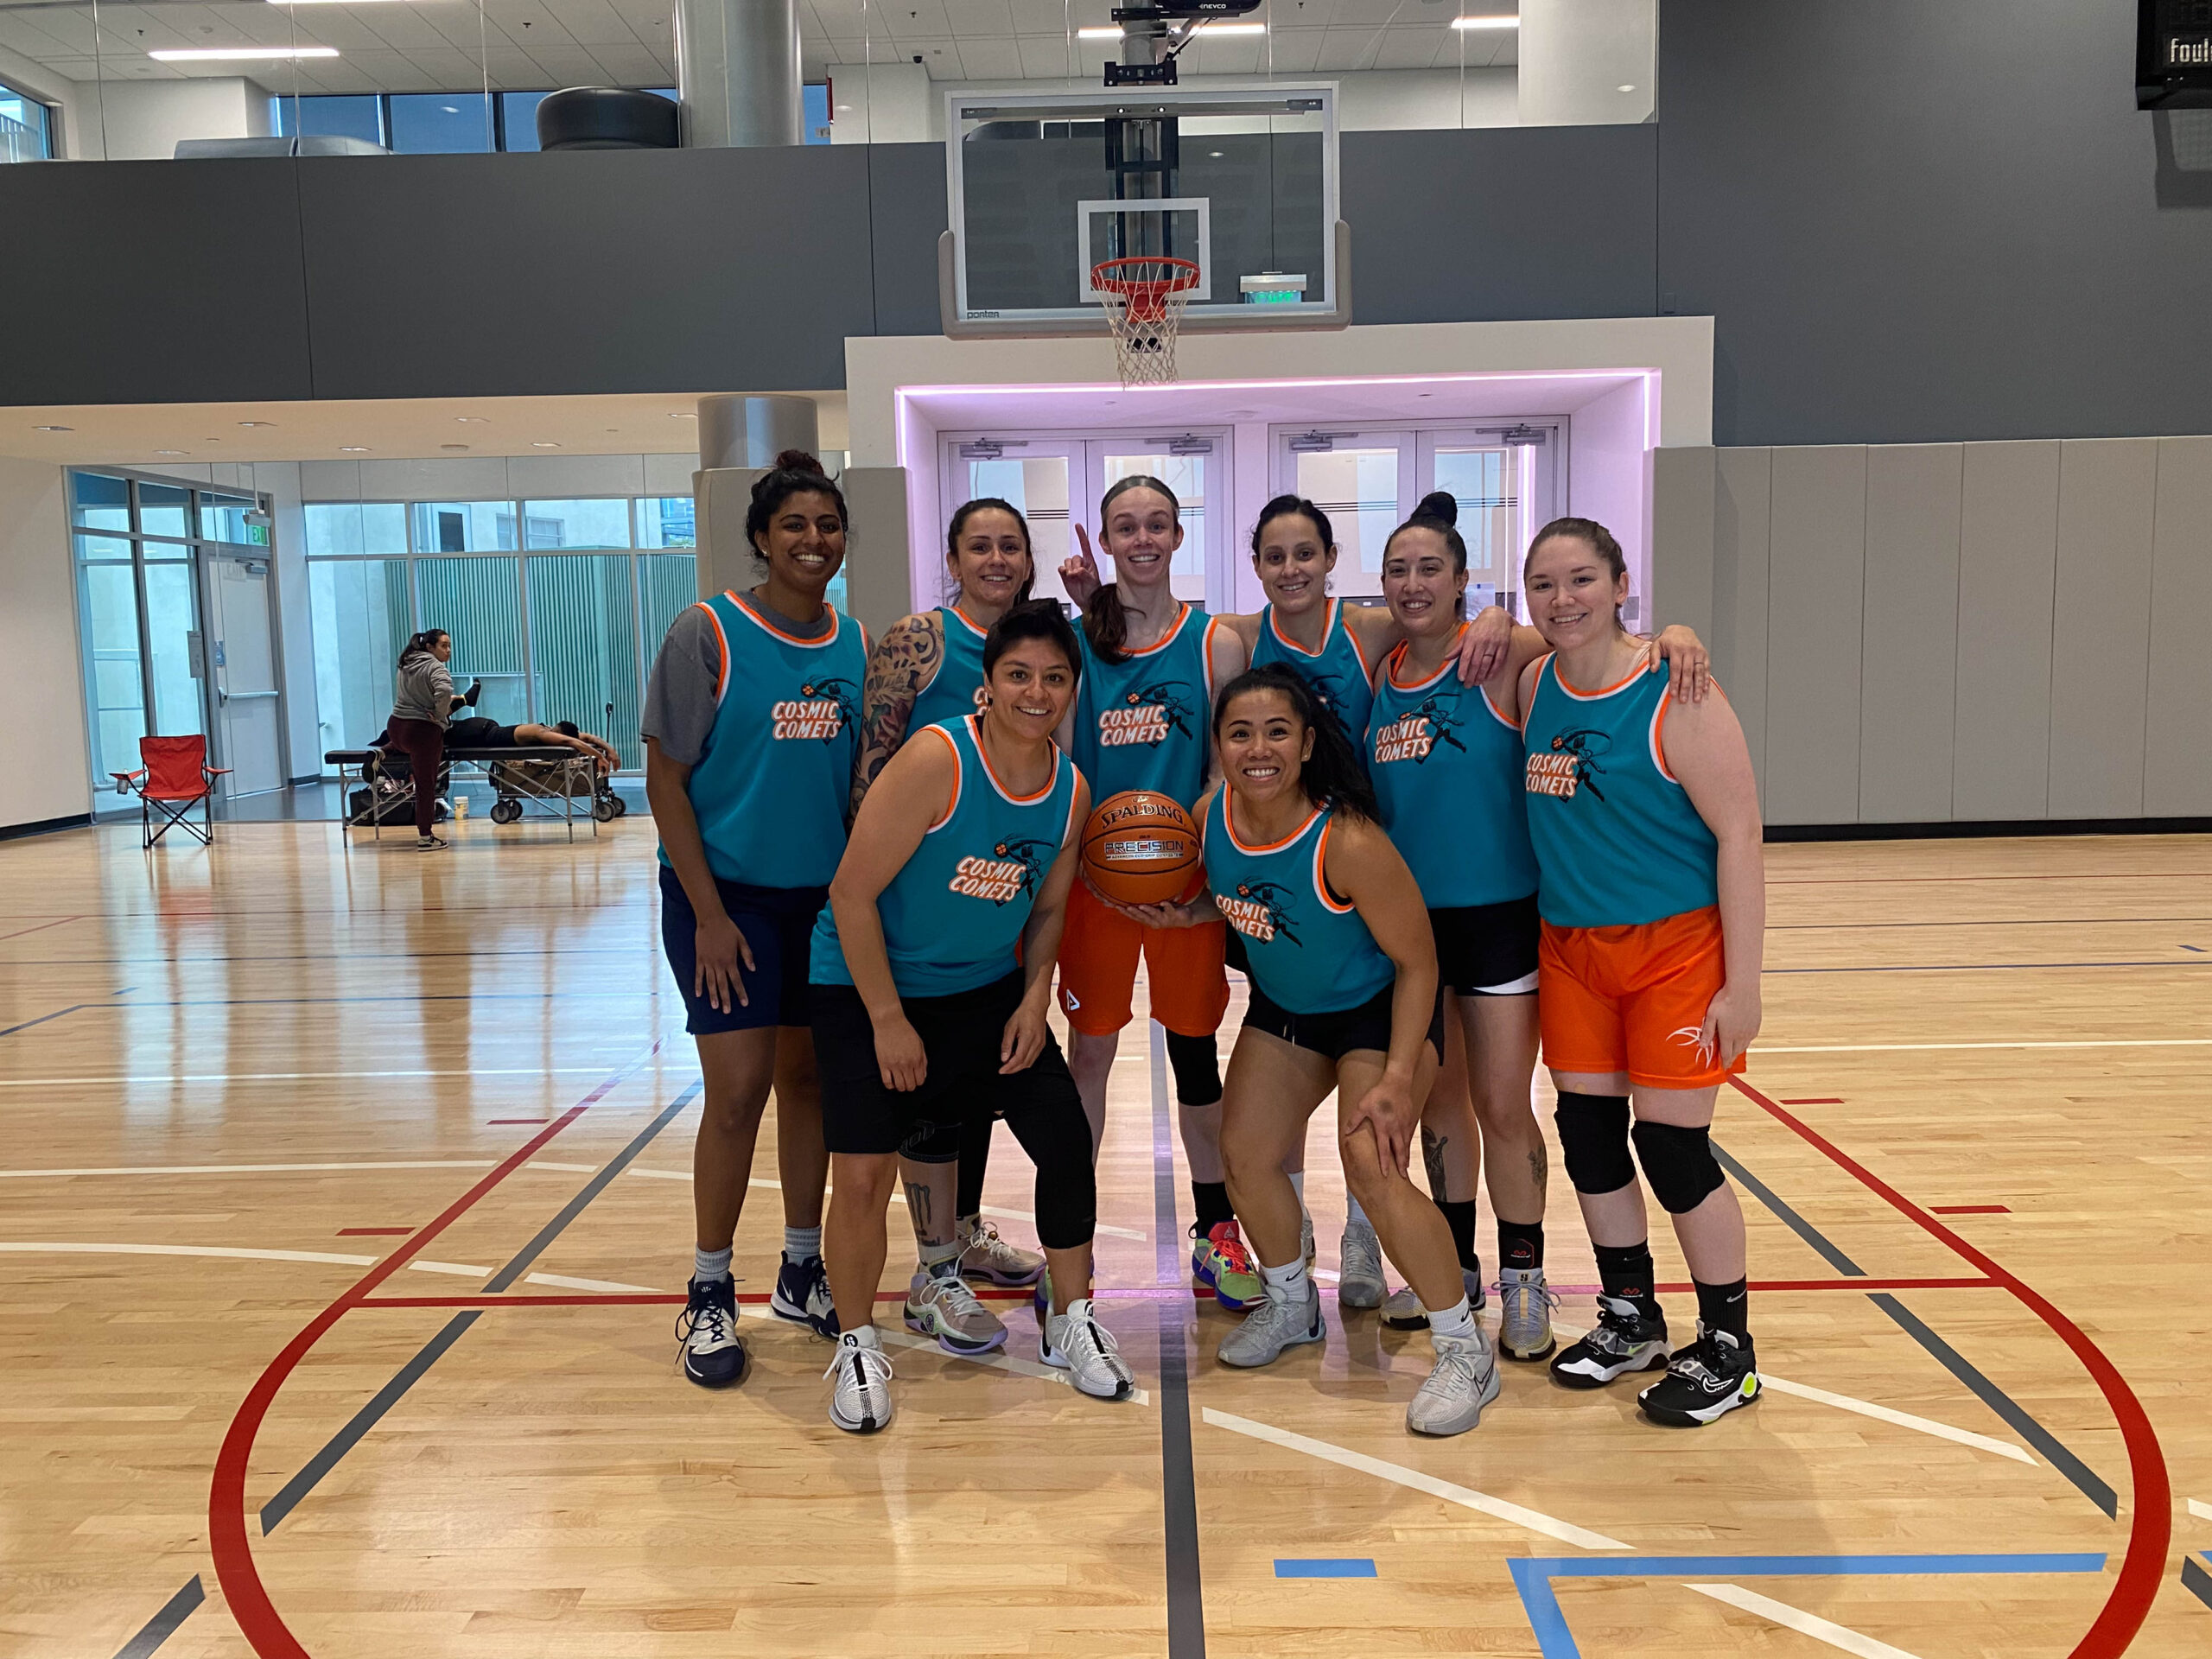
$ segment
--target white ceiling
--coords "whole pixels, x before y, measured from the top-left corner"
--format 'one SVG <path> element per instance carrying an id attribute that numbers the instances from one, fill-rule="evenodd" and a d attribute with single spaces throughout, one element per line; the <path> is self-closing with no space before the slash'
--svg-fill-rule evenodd
<path id="1" fill-rule="evenodd" d="M 0 44 L 77 81 L 247 75 L 277 94 L 463 90 L 487 83 L 496 91 L 584 85 L 674 86 L 673 0 L 395 0 L 364 4 L 195 3 L 184 0 L 102 5 L 96 34 L 92 6 L 39 0 L 0 0 Z M 1109 23 L 1108 0 L 799 0 L 805 78 L 846 77 L 870 64 L 923 62 L 934 80 L 1097 78 L 1115 44 L 1072 40 L 1072 29 Z M 1266 36 L 1201 40 L 1185 54 L 1184 69 L 1196 74 L 1287 74 L 1506 65 L 1518 60 L 1516 30 L 1452 30 L 1452 16 L 1509 12 L 1518 0 L 1268 0 Z M 234 45 L 335 47 L 336 60 L 183 65 L 152 61 L 147 51 Z"/>

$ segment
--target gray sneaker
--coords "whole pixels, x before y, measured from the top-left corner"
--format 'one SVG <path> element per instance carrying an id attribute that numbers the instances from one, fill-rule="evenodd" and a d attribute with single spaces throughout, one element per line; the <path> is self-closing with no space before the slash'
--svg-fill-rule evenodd
<path id="1" fill-rule="evenodd" d="M 1502 1382 L 1488 1340 L 1478 1332 L 1473 1339 L 1434 1337 L 1435 1361 L 1432 1373 L 1415 1395 L 1407 1411 L 1407 1427 L 1411 1433 L 1439 1437 L 1457 1435 L 1478 1427 L 1484 1409 L 1502 1392 Z"/>
<path id="2" fill-rule="evenodd" d="M 1339 1306 L 1358 1309 L 1373 1309 L 1382 1305 L 1387 1290 L 1379 1241 L 1370 1224 L 1349 1222 L 1339 1239 Z"/>
<path id="3" fill-rule="evenodd" d="M 1323 1341 L 1325 1333 L 1318 1291 L 1309 1278 L 1301 1300 L 1278 1300 L 1272 1294 L 1253 1306 L 1238 1326 L 1220 1342 L 1217 1357 L 1221 1363 L 1249 1369 L 1269 1364 L 1288 1346 Z"/>
<path id="4" fill-rule="evenodd" d="M 1317 1249 L 1315 1234 L 1312 1218 L 1309 1214 L 1302 1216 L 1301 1230 L 1301 1246 L 1303 1257 L 1310 1274 L 1317 1265 Z"/>
<path id="5" fill-rule="evenodd" d="M 918 1272 L 912 1279 L 905 1311 L 906 1325 L 916 1332 L 934 1338 L 942 1350 L 959 1357 L 988 1353 L 1003 1346 L 1007 1334 L 1005 1326 L 978 1299 L 958 1274 L 957 1257 L 946 1270 L 933 1274 Z"/>
<path id="6" fill-rule="evenodd" d="M 1504 1268 L 1498 1273 L 1502 1316 L 1498 1333 L 1498 1348 L 1508 1358 L 1531 1363 L 1547 1358 L 1556 1348 L 1550 1316 L 1560 1298 L 1549 1291 L 1541 1268 L 1517 1269 Z"/>
<path id="7" fill-rule="evenodd" d="M 1391 1295 L 1382 1306 L 1382 1323 L 1394 1329 L 1407 1330 L 1427 1329 L 1429 1320 L 1417 1293 L 1409 1284 Z M 1463 1268 L 1463 1283 L 1471 1310 L 1479 1313 L 1486 1306 L 1486 1293 L 1479 1271 Z"/>

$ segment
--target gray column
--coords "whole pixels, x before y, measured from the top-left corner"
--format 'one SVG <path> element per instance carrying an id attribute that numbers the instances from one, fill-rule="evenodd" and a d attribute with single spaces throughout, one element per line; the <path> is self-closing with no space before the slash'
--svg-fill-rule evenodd
<path id="1" fill-rule="evenodd" d="M 702 468 L 744 467 L 764 468 L 772 465 L 777 454 L 790 448 L 818 454 L 818 410 L 811 398 L 717 393 L 699 399 L 699 451 Z"/>
<path id="2" fill-rule="evenodd" d="M 804 138 L 798 0 L 677 0 L 675 22 L 683 142 L 688 147 L 748 147 L 801 144 Z"/>

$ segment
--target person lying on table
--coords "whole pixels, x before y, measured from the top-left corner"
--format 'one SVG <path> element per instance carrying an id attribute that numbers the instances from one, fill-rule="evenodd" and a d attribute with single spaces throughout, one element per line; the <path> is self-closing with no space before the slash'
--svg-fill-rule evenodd
<path id="1" fill-rule="evenodd" d="M 611 773 L 620 768 L 620 756 L 612 745 L 596 735 L 581 732 L 574 722 L 563 721 L 551 725 L 527 721 L 505 726 L 488 717 L 478 716 L 453 721 L 446 731 L 446 746 L 449 749 L 489 749 L 518 747 L 564 747 L 594 756 L 600 773 Z"/>

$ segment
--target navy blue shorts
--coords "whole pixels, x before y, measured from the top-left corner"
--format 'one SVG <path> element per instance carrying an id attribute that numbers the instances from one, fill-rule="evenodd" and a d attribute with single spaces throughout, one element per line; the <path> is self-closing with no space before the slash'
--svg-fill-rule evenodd
<path id="1" fill-rule="evenodd" d="M 769 888 L 716 878 L 716 884 L 725 910 L 743 935 L 755 965 L 750 974 L 738 965 L 748 1001 L 724 1011 L 715 1008 L 706 995 L 695 993 L 696 915 L 674 870 L 664 864 L 659 868 L 664 950 L 687 1009 L 686 1030 L 695 1036 L 774 1027 L 806 1027 L 810 1022 L 809 970 L 811 931 L 827 899 L 827 887 Z"/>

